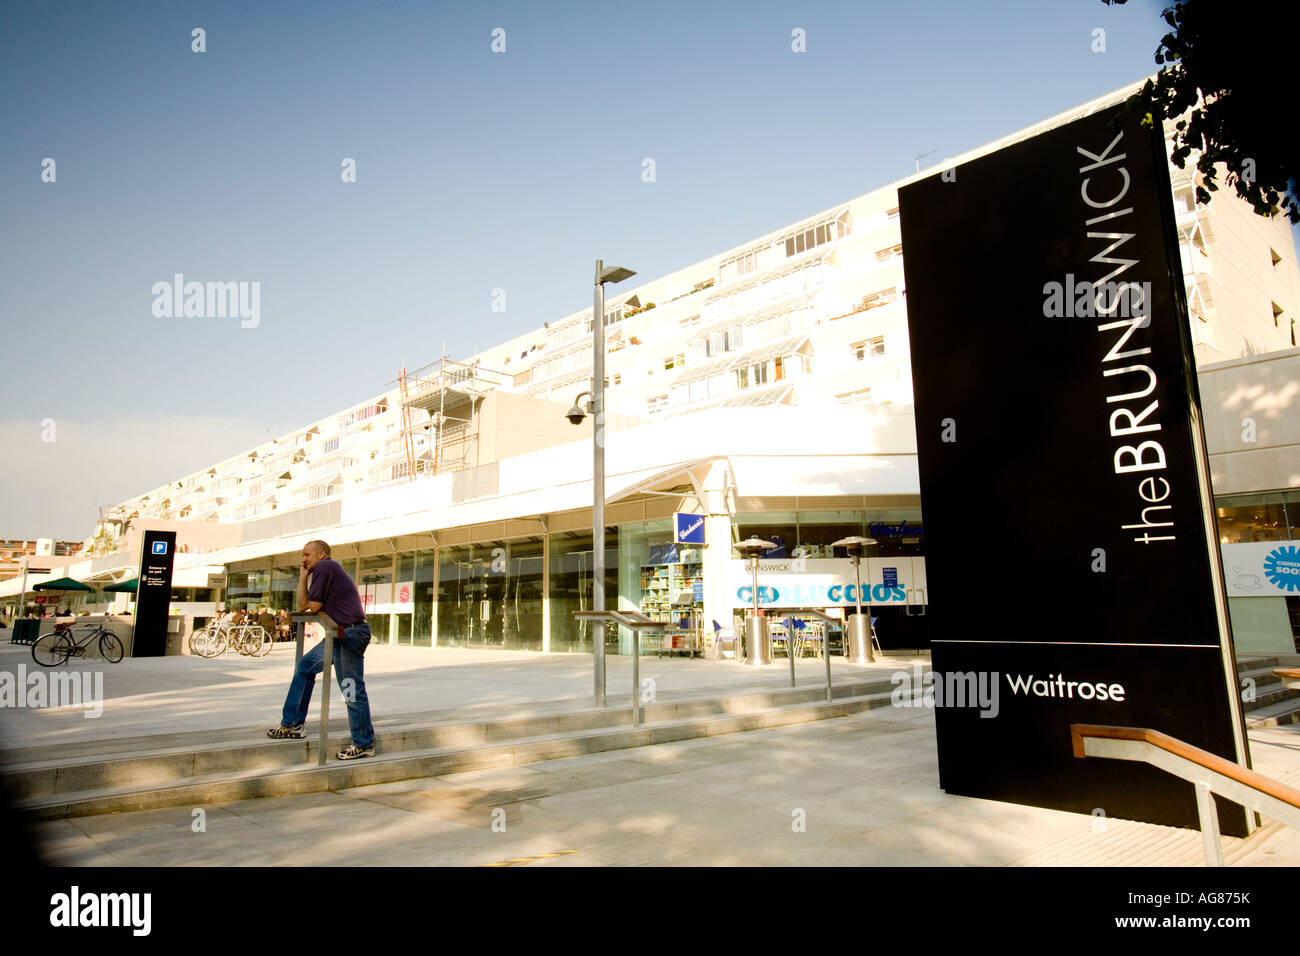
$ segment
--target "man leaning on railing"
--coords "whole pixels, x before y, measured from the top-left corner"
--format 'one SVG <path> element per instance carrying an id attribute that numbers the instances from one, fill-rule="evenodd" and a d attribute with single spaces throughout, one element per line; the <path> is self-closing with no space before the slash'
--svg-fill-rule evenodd
<path id="1" fill-rule="evenodd" d="M 297 598 L 299 613 L 317 614 L 326 626 L 336 630 L 332 661 L 347 707 L 352 744 L 336 755 L 342 760 L 374 756 L 374 735 L 363 671 L 364 653 L 372 638 L 356 586 L 341 565 L 331 558 L 328 543 L 314 539 L 304 546 Z M 305 722 L 317 674 L 324 670 L 324 640 L 298 660 L 285 702 L 280 726 L 266 732 L 272 739 L 302 739 L 305 735 Z"/>

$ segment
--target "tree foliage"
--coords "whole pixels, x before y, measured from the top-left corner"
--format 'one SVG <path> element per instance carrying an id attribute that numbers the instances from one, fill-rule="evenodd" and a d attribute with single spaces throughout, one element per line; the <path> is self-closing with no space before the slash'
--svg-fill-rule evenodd
<path id="1" fill-rule="evenodd" d="M 1300 222 L 1300 150 L 1296 147 L 1291 80 L 1282 73 L 1294 68 L 1294 45 L 1290 38 L 1295 9 L 1293 4 L 1260 0 L 1241 6 L 1210 0 L 1179 0 L 1161 14 L 1171 30 L 1162 37 L 1154 59 L 1162 68 L 1126 105 L 1148 116 L 1150 122 L 1176 119 L 1172 161 L 1181 169 L 1193 151 L 1200 153 L 1195 167 L 1202 174 L 1195 191 L 1198 202 L 1209 203 L 1222 167 L 1227 183 L 1263 217 L 1285 213 L 1292 223 Z M 1108 4 L 1123 4 L 1127 0 L 1102 0 Z"/>

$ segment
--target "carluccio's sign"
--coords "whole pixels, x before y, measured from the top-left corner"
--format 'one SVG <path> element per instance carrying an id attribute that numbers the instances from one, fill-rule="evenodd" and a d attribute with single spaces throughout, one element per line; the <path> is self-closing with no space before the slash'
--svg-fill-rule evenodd
<path id="1" fill-rule="evenodd" d="M 935 684 L 981 686 L 998 697 L 998 707 L 972 706 L 956 693 L 935 708 L 941 785 L 952 793 L 1194 828 L 1198 822 L 1193 785 L 1144 763 L 1072 756 L 1069 726 L 1078 722 L 1151 728 L 1249 766 L 1214 518 L 1164 143 L 1159 131 L 1115 106 L 899 190 Z M 1000 553 L 1017 555 L 1017 573 L 1009 599 L 990 607 L 986 592 Z M 1240 806 L 1219 800 L 1223 832 L 1245 834 L 1247 816 Z M 987 515 L 1018 514 L 1021 519 L 1000 529 L 994 554 L 988 553 Z"/>

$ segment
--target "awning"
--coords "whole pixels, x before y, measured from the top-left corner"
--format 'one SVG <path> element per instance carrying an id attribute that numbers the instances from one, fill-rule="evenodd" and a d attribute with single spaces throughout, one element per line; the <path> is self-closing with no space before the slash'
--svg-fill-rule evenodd
<path id="1" fill-rule="evenodd" d="M 617 476 L 607 480 L 606 491 L 606 502 L 611 503 L 648 491 L 656 491 L 665 486 L 671 487 L 683 484 L 689 484 L 694 488 L 696 471 L 711 464 L 712 459 L 699 459 L 662 468 L 646 469 L 632 474 Z"/>
<path id="2" fill-rule="evenodd" d="M 106 592 L 115 592 L 137 593 L 138 578 L 131 579 L 104 587 L 102 590 Z"/>
<path id="3" fill-rule="evenodd" d="M 44 581 L 33 586 L 32 590 L 37 591 L 55 590 L 64 591 L 93 592 L 94 588 L 69 578 L 65 577 L 49 581 Z"/>
<path id="4" fill-rule="evenodd" d="M 707 409 L 726 407 L 750 407 L 783 404 L 785 400 L 794 390 L 794 383 L 787 381 L 761 387 L 741 389 L 726 396 L 682 406 L 664 413 L 666 418 L 676 418 L 681 415 Z"/>

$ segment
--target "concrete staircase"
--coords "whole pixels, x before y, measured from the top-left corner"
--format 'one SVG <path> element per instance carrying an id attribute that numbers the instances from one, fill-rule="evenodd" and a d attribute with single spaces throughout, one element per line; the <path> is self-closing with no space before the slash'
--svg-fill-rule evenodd
<path id="1" fill-rule="evenodd" d="M 1243 684 L 1241 690 L 1244 694 L 1250 686 L 1246 681 L 1253 681 L 1253 700 L 1243 700 L 1247 726 L 1252 728 L 1274 726 L 1300 722 L 1300 691 L 1287 688 L 1283 682 L 1272 674 L 1273 669 L 1284 665 L 1275 657 L 1239 657 L 1237 661 L 1238 675 Z"/>
<path id="2" fill-rule="evenodd" d="M 329 761 L 320 768 L 318 728 L 304 740 L 272 741 L 265 737 L 265 726 L 201 733 L 95 741 L 0 753 L 0 777 L 24 813 L 40 819 L 214 803 L 330 790 L 538 761 L 813 721 L 890 705 L 894 685 L 887 677 L 835 685 L 832 702 L 826 702 L 824 685 L 723 697 L 690 699 L 645 705 L 641 725 L 632 728 L 630 704 L 468 721 L 426 720 L 415 713 L 377 724 L 376 757 L 341 763 L 333 755 L 349 741 L 345 721 L 331 721 Z"/>

